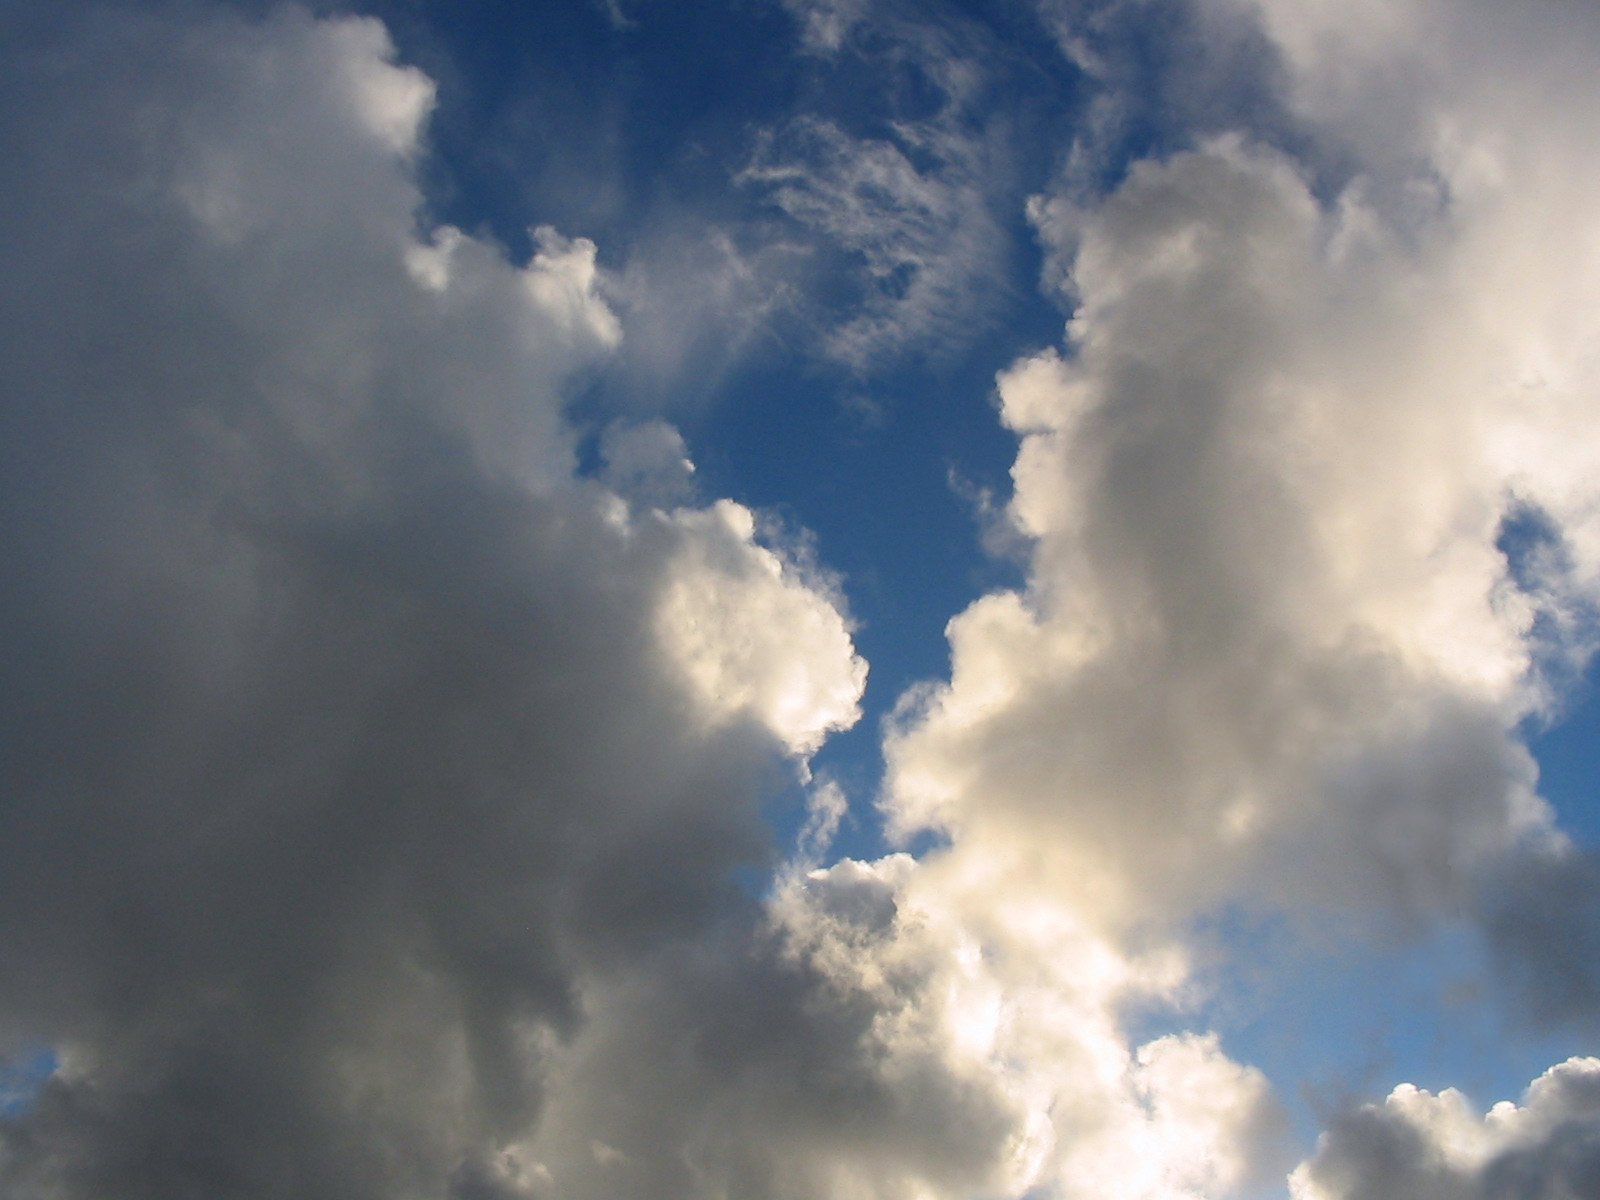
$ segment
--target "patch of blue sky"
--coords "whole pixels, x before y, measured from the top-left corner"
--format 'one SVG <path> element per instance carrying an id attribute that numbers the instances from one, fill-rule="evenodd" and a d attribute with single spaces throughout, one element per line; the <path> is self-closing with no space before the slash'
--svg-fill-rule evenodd
<path id="1" fill-rule="evenodd" d="M 640 27 L 617 29 L 599 5 L 581 2 L 529 5 L 510 0 L 464 6 L 377 1 L 356 6 L 385 20 L 405 60 L 421 67 L 440 83 L 439 102 L 428 127 L 431 156 L 426 166 L 431 218 L 494 234 L 515 253 L 529 251 L 528 228 L 551 223 L 570 236 L 595 237 L 613 259 L 625 255 L 641 229 L 675 205 L 690 203 L 702 216 L 715 216 L 719 199 L 738 202 L 727 186 L 728 166 L 748 143 L 750 124 L 792 109 L 802 67 L 792 52 L 789 18 L 776 6 L 658 5 L 640 17 Z"/>
<path id="2" fill-rule="evenodd" d="M 1567 647 L 1594 643 L 1598 615 L 1589 610 L 1552 612 L 1547 605 L 1536 613 L 1532 634 L 1539 667 L 1549 678 L 1554 694 L 1553 711 L 1536 715 L 1525 723 L 1523 733 L 1538 762 L 1540 793 L 1555 807 L 1561 827 L 1583 845 L 1600 848 L 1600 708 L 1600 667 L 1573 662 Z M 1522 592 L 1536 600 L 1548 595 L 1571 564 L 1570 553 L 1559 528 L 1546 512 L 1526 504 L 1513 506 L 1502 523 L 1498 545 L 1506 560 L 1508 576 Z"/>
<path id="3" fill-rule="evenodd" d="M 1555 807 L 1560 826 L 1580 843 L 1591 848 L 1600 848 L 1600 670 L 1592 667 L 1586 676 L 1569 690 L 1565 708 L 1557 721 L 1546 729 L 1532 731 L 1529 744 L 1540 766 L 1540 793 Z"/>
<path id="4" fill-rule="evenodd" d="M 50 1047 L 35 1046 L 15 1052 L 11 1057 L 0 1060 L 0 1120 L 17 1118 L 30 1110 L 50 1078 L 59 1067 L 59 1057 Z"/>

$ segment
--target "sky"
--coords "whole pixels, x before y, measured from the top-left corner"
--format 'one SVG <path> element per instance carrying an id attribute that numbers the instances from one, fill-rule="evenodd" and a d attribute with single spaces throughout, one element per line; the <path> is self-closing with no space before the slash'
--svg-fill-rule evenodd
<path id="1" fill-rule="evenodd" d="M 0 2 L 0 660 L 0 1193 L 29 1200 L 1551 1200 L 1600 1195 L 1600 387 L 1600 10 L 1589 0 L 856 0 L 106 1 Z"/>

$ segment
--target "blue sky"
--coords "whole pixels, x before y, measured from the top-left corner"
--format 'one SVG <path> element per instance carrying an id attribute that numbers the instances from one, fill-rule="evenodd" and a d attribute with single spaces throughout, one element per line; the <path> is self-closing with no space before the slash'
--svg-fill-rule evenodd
<path id="1" fill-rule="evenodd" d="M 194 3 L 2 5 L 6 179 L 2 461 L 8 678 L 0 848 L 0 1183 L 27 1200 L 113 1195 L 488 1200 L 1054 1197 L 1067 1200 L 1569 1196 L 1600 1188 L 1598 744 L 1593 658 L 1600 587 L 1600 213 L 1593 200 L 1596 19 L 1585 2 L 1327 5 L 1311 0 L 782 0 Z"/>

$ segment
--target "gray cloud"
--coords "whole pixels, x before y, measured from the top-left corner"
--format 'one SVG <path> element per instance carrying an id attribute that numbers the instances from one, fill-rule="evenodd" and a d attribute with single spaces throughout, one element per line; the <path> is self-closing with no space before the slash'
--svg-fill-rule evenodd
<path id="1" fill-rule="evenodd" d="M 1437 1095 L 1403 1084 L 1380 1105 L 1367 1105 L 1343 1115 L 1320 1140 L 1316 1155 L 1296 1171 L 1290 1182 L 1294 1200 L 1485 1200 L 1555 1200 L 1593 1194 L 1600 1185 L 1600 1059 L 1575 1058 L 1552 1068 L 1530 1085 L 1520 1105 L 1502 1101 L 1480 1118 L 1461 1094 L 1449 1089 Z"/>
<path id="2" fill-rule="evenodd" d="M 1600 885 L 1600 864 L 1593 850 L 1559 840 L 1529 847 L 1485 873 L 1475 894 L 1474 911 L 1486 933 L 1494 967 L 1511 1000 L 1510 1010 L 1519 1023 L 1545 1029 L 1573 1024 L 1591 1030 L 1600 1016 Z"/>
<path id="3" fill-rule="evenodd" d="M 432 86 L 392 62 L 381 26 L 284 12 L 264 20 L 86 9 L 23 29 L 8 48 L 3 389 L 5 693 L 0 918 L 0 1034 L 7 1048 L 52 1044 L 62 1064 L 27 1111 L 0 1124 L 0 1178 L 16 1197 L 386 1196 L 480 1190 L 476 1166 L 538 1118 L 552 1049 L 582 1023 L 585 979 L 743 904 L 728 872 L 767 853 L 756 806 L 788 754 L 852 718 L 861 678 L 842 620 L 801 568 L 754 544 L 751 516 L 734 505 L 660 512 L 575 478 L 563 394 L 617 342 L 617 323 L 598 295 L 593 248 L 547 231 L 525 269 L 451 229 L 417 239 L 412 165 Z M 783 642 L 723 626 L 736 651 L 683 638 L 676 623 L 685 588 L 691 601 L 783 621 Z M 706 693 L 705 671 L 746 690 Z"/>

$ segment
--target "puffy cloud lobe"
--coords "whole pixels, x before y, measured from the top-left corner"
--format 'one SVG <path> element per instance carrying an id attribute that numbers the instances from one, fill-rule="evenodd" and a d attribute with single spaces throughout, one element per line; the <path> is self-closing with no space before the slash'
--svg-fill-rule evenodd
<path id="1" fill-rule="evenodd" d="M 1147 1200 L 1222 1195 L 1248 1179 L 1274 1137 L 1276 1115 L 1260 1073 L 1232 1064 L 1209 1036 L 1164 1037 L 1129 1052 L 1115 1010 L 1123 999 L 1163 988 L 1173 975 L 1170 963 L 1135 963 L 1050 910 L 1010 924 L 980 927 L 951 902 L 950 880 L 928 875 L 907 855 L 790 870 L 768 902 L 762 929 L 665 948 L 658 958 L 617 972 L 591 994 L 587 1021 L 551 1068 L 551 1092 L 562 1097 L 517 1153 L 542 1179 L 525 1194 L 574 1198 L 733 1195 L 790 1200 L 811 1196 L 918 1198 L 1042 1194 L 1085 1200 Z"/>
<path id="2" fill-rule="evenodd" d="M 865 684 L 866 664 L 853 655 L 847 626 L 827 594 L 823 580 L 801 578 L 773 552 L 752 545 L 756 525 L 750 511 L 731 501 L 721 501 L 708 510 L 679 510 L 665 520 L 687 532 L 656 622 L 665 649 L 691 681 L 702 712 L 715 723 L 753 713 L 797 754 L 816 750 L 828 732 L 852 725 L 860 715 L 857 703 Z"/>
<path id="3" fill-rule="evenodd" d="M 1512 1196 L 1532 1200 L 1549 1200 L 1593 1194 L 1600 1185 L 1600 1059 L 1573 1058 L 1547 1071 L 1530 1085 L 1520 1105 L 1503 1100 L 1480 1118 L 1462 1094 L 1450 1088 L 1436 1095 L 1408 1084 L 1396 1088 L 1381 1105 L 1366 1105 L 1341 1117 L 1319 1142 L 1315 1156 L 1295 1170 L 1289 1185 L 1294 1200 L 1470 1200 Z"/>
<path id="4" fill-rule="evenodd" d="M 756 806 L 776 763 L 852 717 L 864 669 L 813 570 L 755 542 L 751 516 L 736 506 L 660 511 L 577 477 L 563 394 L 617 342 L 591 245 L 541 230 L 537 255 L 519 269 L 488 244 L 451 229 L 418 237 L 414 162 L 432 85 L 391 58 L 381 26 L 287 11 L 267 19 L 66 9 L 6 39 L 6 252 L 3 463 L 5 673 L 0 955 L 21 968 L 0 979 L 0 1038 L 7 1049 L 53 1043 L 62 1063 L 28 1110 L 0 1124 L 0 1179 L 14 1196 L 388 1196 L 536 1188 L 542 1168 L 516 1151 L 544 1104 L 549 1066 L 582 1018 L 589 981 L 643 948 L 702 928 L 713 912 L 743 904 L 728 872 L 765 852 Z M 734 645 L 680 638 L 686 595 L 716 613 L 752 609 L 787 626 L 782 642 L 733 620 Z M 710 704 L 695 673 L 707 661 L 737 697 L 701 723 L 681 715 Z"/>
<path id="5" fill-rule="evenodd" d="M 911 707 L 891 745 L 890 813 L 903 829 L 947 827 L 957 841 L 1040 863 L 1112 918 L 1184 911 L 1240 881 L 1294 866 L 1277 883 L 1322 900 L 1382 895 L 1405 911 L 1441 911 L 1464 901 L 1479 869 L 1547 825 L 1515 723 L 1544 702 L 1530 642 L 1542 599 L 1515 586 L 1499 540 L 1513 496 L 1546 494 L 1539 462 L 1505 457 L 1534 421 L 1552 441 L 1575 415 L 1563 393 L 1537 412 L 1506 381 L 1549 330 L 1534 312 L 1512 321 L 1461 285 L 1460 258 L 1477 261 L 1471 235 L 1448 225 L 1409 245 L 1355 191 L 1327 209 L 1284 157 L 1226 139 L 1162 163 L 1137 164 L 1116 194 L 1092 212 L 1041 202 L 1041 227 L 1069 253 L 1078 309 L 1069 329 L 1072 357 L 1046 352 L 1001 376 L 1002 417 L 1022 435 L 1011 514 L 1035 544 L 1028 592 L 987 597 L 951 624 L 952 680 Z M 1582 542 L 1588 510 L 1559 458 L 1560 521 Z M 1566 592 L 1590 586 L 1582 567 L 1558 581 Z M 1339 875 L 1316 868 L 1332 841 Z"/>
<path id="6" fill-rule="evenodd" d="M 979 1183 L 942 1178 L 936 1195 L 984 1192 L 1146 1200 L 1231 1194 L 1270 1158 L 1278 1117 L 1263 1077 L 1228 1060 L 1213 1036 L 1167 1035 L 1129 1051 L 1120 1013 L 1137 996 L 1168 995 L 1183 973 L 1169 951 L 1136 956 L 1098 937 L 1057 906 L 1005 891 L 996 879 L 961 879 L 944 860 L 925 866 L 899 854 L 871 864 L 848 861 L 790 878 L 773 901 L 773 915 L 788 951 L 822 975 L 829 994 L 870 1010 L 875 1053 L 867 1057 L 904 1095 L 927 1096 L 943 1080 L 961 1084 L 965 1110 L 1002 1122 Z"/>

